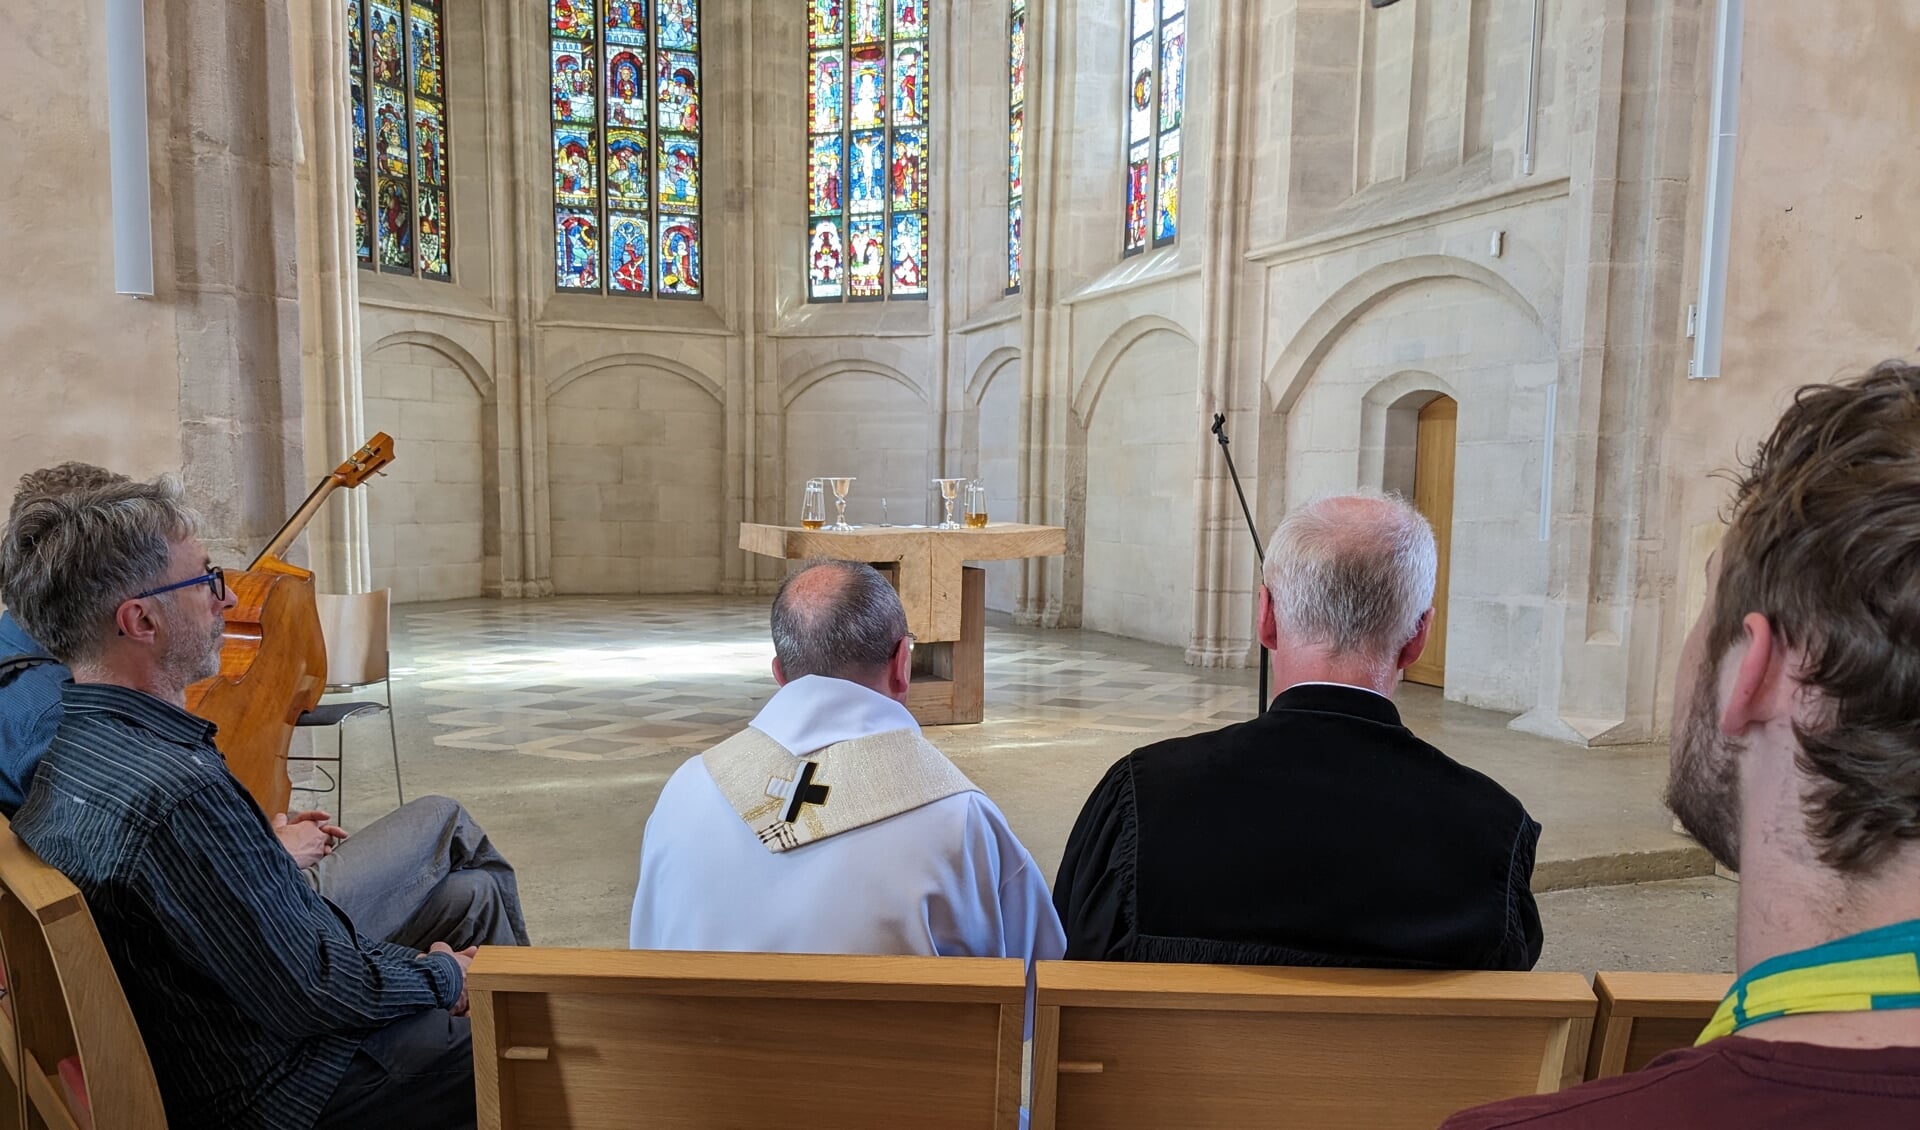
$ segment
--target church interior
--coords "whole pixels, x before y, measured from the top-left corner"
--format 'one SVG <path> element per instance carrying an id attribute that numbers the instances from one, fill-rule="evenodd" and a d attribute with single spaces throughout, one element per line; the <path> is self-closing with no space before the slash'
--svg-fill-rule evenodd
<path id="1" fill-rule="evenodd" d="M 645 826 L 672 773 L 749 723 L 776 690 L 768 605 L 794 561 L 982 514 L 988 529 L 928 540 L 930 592 L 906 557 L 890 568 L 942 703 L 915 716 L 1053 877 L 1088 792 L 1129 751 L 1259 714 L 1258 552 L 1288 512 L 1333 493 L 1390 491 L 1432 523 L 1439 560 L 1431 638 L 1393 699 L 1412 732 L 1512 792 L 1542 826 L 1532 879 L 1545 939 L 1538 973 L 1733 973 L 1737 879 L 1679 827 L 1663 802 L 1681 642 L 1700 611 L 1734 468 L 1768 432 L 1793 391 L 1920 349 L 1920 198 L 1914 183 L 1920 8 L 1874 0 L 1807 6 L 1700 0 L 368 0 L 109 0 L 0 18 L 0 80 L 13 138 L 1 187 L 5 415 L 0 482 L 70 459 L 183 482 L 212 562 L 237 573 L 299 520 L 281 555 L 320 595 L 385 593 L 367 683 L 343 697 L 390 701 L 390 712 L 292 732 L 286 801 L 357 829 L 421 795 L 457 798 L 515 867 L 533 950 L 623 951 Z M 513 1012 L 522 1042 L 480 1065 L 482 1126 L 610 1125 L 582 1075 L 551 1071 L 532 1014 Z M 1104 1076 L 1029 1049 L 1020 1104 L 1050 1104 Z M 371 437 L 385 436 L 391 462 L 306 502 Z M 1036 540 L 983 559 L 958 539 L 1005 525 Z M 552 1004 L 553 1056 L 589 1009 Z M 854 1124 L 1007 1125 L 1004 1091 L 992 1118 Z M 486 1085 L 522 1084 L 487 1117 Z"/>

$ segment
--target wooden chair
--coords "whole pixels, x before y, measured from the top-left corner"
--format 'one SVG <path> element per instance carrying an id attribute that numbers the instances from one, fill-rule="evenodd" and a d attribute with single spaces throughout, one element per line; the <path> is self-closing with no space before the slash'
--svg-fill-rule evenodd
<path id="1" fill-rule="evenodd" d="M 0 817 L 0 951 L 4 951 L 7 1011 L 0 1018 L 0 1061 L 16 1087 L 7 1101 L 19 1103 L 14 1112 L 25 1126 L 65 1130 L 165 1127 L 166 1118 L 148 1054 L 113 966 L 81 894 L 64 876 L 35 857 Z"/>
<path id="2" fill-rule="evenodd" d="M 1568 973 L 1467 973 L 1069 962 L 1038 962 L 1032 1128 L 1293 1127 L 1428 1130 L 1459 1109 L 1528 1093 L 1551 1092 L 1580 1081 L 1596 1002 L 1583 977 Z"/>
<path id="3" fill-rule="evenodd" d="M 1018 1118 L 1025 980 L 1019 960 L 536 949 L 483 947 L 469 974 L 480 1127 L 487 1130 L 764 1126 L 791 1129 L 861 1126 L 1014 1129 Z"/>
<path id="4" fill-rule="evenodd" d="M 1596 975 L 1594 986 L 1599 1005 L 1586 1076 L 1590 1080 L 1636 1071 L 1664 1052 L 1692 1046 L 1733 983 L 1732 974 L 1602 972 Z"/>

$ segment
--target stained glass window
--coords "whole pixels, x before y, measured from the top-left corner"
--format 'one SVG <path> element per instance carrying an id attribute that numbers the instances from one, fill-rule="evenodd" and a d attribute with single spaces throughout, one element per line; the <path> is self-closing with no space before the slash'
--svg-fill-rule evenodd
<path id="1" fill-rule="evenodd" d="M 697 0 L 549 0 L 556 286 L 565 291 L 690 298 L 702 296 L 701 69 Z"/>
<path id="2" fill-rule="evenodd" d="M 1128 69 L 1126 213 L 1124 255 L 1136 254 L 1148 247 L 1171 243 L 1178 232 L 1181 130 L 1183 120 L 1186 61 L 1186 0 L 1129 0 L 1129 65 Z"/>
<path id="3" fill-rule="evenodd" d="M 930 152 L 928 0 L 806 0 L 809 6 L 807 279 L 809 301 L 871 300 L 927 297 L 928 187 Z"/>
<path id="4" fill-rule="evenodd" d="M 1016 294 L 1021 288 L 1023 261 L 1023 179 L 1024 125 L 1027 55 L 1027 0 L 1011 0 L 1009 42 L 1008 220 L 1007 247 L 1008 268 L 1006 294 Z"/>
<path id="5" fill-rule="evenodd" d="M 444 281 L 450 279 L 449 157 L 447 135 L 444 41 L 440 0 L 347 0 L 356 257 L 362 267 Z"/>

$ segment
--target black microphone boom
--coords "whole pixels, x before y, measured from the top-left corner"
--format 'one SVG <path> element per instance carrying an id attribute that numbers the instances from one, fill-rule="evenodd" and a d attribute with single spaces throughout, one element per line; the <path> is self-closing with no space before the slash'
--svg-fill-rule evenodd
<path id="1" fill-rule="evenodd" d="M 1256 577 L 1259 577 L 1264 555 L 1264 548 L 1232 458 L 1229 446 L 1230 440 L 1224 428 L 1225 419 L 1223 414 L 1215 413 L 1210 431 L 1220 444 L 1255 550 Z M 1257 714 L 1264 713 L 1268 706 L 1269 668 L 1269 655 L 1262 644 L 1260 648 L 1258 683 L 1259 704 Z"/>

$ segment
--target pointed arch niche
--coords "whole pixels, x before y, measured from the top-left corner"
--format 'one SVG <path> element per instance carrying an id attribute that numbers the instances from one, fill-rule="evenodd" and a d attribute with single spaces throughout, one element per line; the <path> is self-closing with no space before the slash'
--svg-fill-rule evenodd
<path id="1" fill-rule="evenodd" d="M 1286 510 L 1319 495 L 1372 485 L 1412 496 L 1415 428 L 1420 408 L 1441 394 L 1458 401 L 1448 611 L 1446 684 L 1447 697 L 1501 710 L 1522 711 L 1535 704 L 1549 563 L 1546 543 L 1539 539 L 1542 472 L 1552 447 L 1546 411 L 1558 368 L 1556 349 L 1536 310 L 1509 281 L 1481 265 L 1436 254 L 1399 260 L 1369 268 L 1330 294 L 1288 342 L 1265 380 L 1271 416 L 1261 430 L 1263 482 L 1282 489 L 1261 492 L 1259 520 L 1269 530 Z"/>
<path id="2" fill-rule="evenodd" d="M 725 418 L 721 385 L 680 361 L 642 352 L 607 356 L 569 370 L 547 386 L 546 448 L 551 524 L 552 576 L 556 593 L 676 593 L 716 591 L 721 584 L 725 519 L 717 501 L 724 497 Z"/>
<path id="3" fill-rule="evenodd" d="M 497 449 L 493 383 L 478 360 L 462 346 L 440 334 L 406 330 L 380 339 L 367 351 L 363 368 L 364 416 L 367 432 L 386 431 L 394 437 L 398 456 L 383 478 L 367 486 L 369 553 L 374 588 L 390 588 L 395 603 L 471 598 L 483 595 L 489 558 L 497 562 L 500 543 L 497 476 L 490 472 Z"/>

